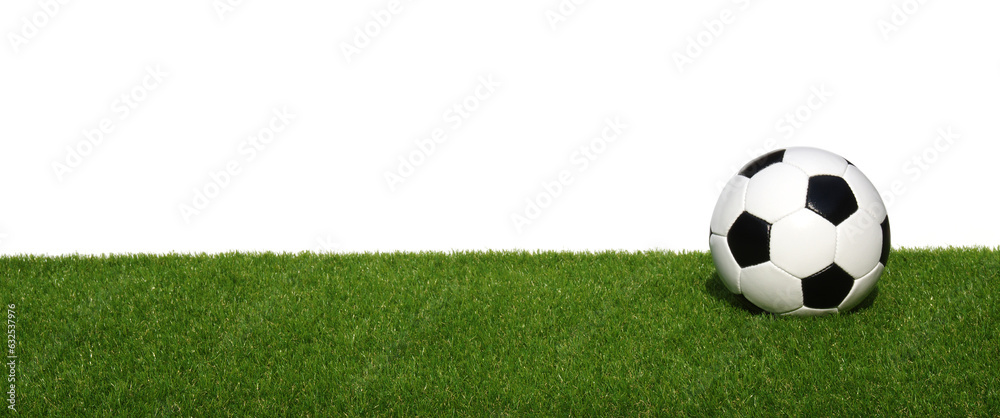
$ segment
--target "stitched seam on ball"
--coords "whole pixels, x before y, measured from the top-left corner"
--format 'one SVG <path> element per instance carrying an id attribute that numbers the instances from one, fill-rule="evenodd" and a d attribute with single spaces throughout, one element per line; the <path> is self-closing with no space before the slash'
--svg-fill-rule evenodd
<path id="1" fill-rule="evenodd" d="M 839 225 L 835 226 L 835 243 L 833 265 L 837 265 L 839 246 L 839 236 L 840 226 Z M 843 225 L 843 222 L 840 224 Z"/>
<path id="2" fill-rule="evenodd" d="M 787 274 L 792 277 L 802 280 L 803 279 L 796 275 L 789 272 L 776 264 L 772 261 L 768 261 L 770 264 L 780 271 Z"/>
<path id="3" fill-rule="evenodd" d="M 856 279 L 855 280 L 855 281 L 861 278 L 862 278 L 863 278 L 869 275 L 873 272 L 881 265 L 882 265 L 881 261 L 879 260 L 876 264 L 871 270 L 860 277 L 860 278 Z"/>
<path id="4" fill-rule="evenodd" d="M 811 177 L 808 172 L 805 171 L 805 170 L 798 166 L 792 163 L 787 163 L 783 161 L 777 164 L 786 164 L 798 170 L 804 174 L 807 178 Z"/>
<path id="5" fill-rule="evenodd" d="M 802 306 L 800 306 L 791 310 L 785 312 L 775 313 L 775 315 L 785 315 L 790 314 L 801 309 L 805 307 L 803 304 Z"/>
<path id="6" fill-rule="evenodd" d="M 772 223 L 773 222 L 768 222 L 772 227 L 776 224 L 778 223 L 782 220 L 803 210 L 810 210 L 803 203 L 803 207 L 795 210 L 790 213 L 780 217 Z M 752 212 L 751 215 L 753 215 Z"/>

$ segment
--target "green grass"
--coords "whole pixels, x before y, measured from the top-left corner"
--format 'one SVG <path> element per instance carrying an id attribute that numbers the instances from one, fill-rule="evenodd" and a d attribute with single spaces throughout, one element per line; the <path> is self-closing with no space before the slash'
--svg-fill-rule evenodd
<path id="1" fill-rule="evenodd" d="M 750 310 L 722 287 L 707 253 L 461 253 L 317 255 L 313 254 L 131 255 L 101 257 L 0 257 L 0 303 L 17 305 L 18 368 L 17 407 L 26 416 L 116 415 L 129 416 L 233 415 L 237 416 L 416 415 L 661 415 L 665 414 L 834 415 L 996 416 L 1000 411 L 1000 258 L 995 249 L 896 250 L 875 294 L 853 313 L 817 318 L 776 317 Z"/>

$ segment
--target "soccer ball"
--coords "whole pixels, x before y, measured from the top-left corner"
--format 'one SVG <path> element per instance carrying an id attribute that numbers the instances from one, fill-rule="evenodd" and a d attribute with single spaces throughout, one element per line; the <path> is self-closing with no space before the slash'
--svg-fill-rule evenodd
<path id="1" fill-rule="evenodd" d="M 768 153 L 750 162 L 726 184 L 716 205 L 711 222 L 710 248 L 719 276 L 727 289 L 736 294 L 741 294 L 753 304 L 771 313 L 798 315 L 818 315 L 848 311 L 859 304 L 873 290 L 887 263 L 890 249 L 890 232 L 887 211 L 878 191 L 859 169 L 841 156 L 817 148 L 793 147 Z"/>

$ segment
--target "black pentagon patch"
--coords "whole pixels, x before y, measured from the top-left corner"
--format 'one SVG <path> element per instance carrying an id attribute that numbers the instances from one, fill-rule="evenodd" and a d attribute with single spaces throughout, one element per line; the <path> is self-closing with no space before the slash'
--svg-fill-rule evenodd
<path id="1" fill-rule="evenodd" d="M 889 254 L 891 248 L 890 237 L 890 228 L 888 215 L 881 225 L 882 235 L 882 248 L 881 252 L 880 261 L 883 266 L 887 266 Z"/>
<path id="2" fill-rule="evenodd" d="M 751 179 L 755 174 L 771 165 L 782 162 L 785 152 L 784 148 L 764 155 L 750 162 L 743 167 L 738 174 Z"/>
<path id="3" fill-rule="evenodd" d="M 846 298 L 853 286 L 854 278 L 835 264 L 833 264 L 822 271 L 802 280 L 803 300 L 804 306 L 817 309 L 824 309 L 835 308 Z"/>
<path id="4" fill-rule="evenodd" d="M 806 207 L 820 215 L 835 225 L 839 225 L 857 211 L 858 205 L 855 195 L 843 177 L 827 175 L 820 175 L 809 178 Z"/>
<path id="5" fill-rule="evenodd" d="M 769 235 L 771 225 L 765 221 L 744 211 L 737 219 L 731 227 L 727 237 L 727 242 L 734 257 L 738 264 L 743 268 L 763 263 L 770 260 L 769 247 Z"/>

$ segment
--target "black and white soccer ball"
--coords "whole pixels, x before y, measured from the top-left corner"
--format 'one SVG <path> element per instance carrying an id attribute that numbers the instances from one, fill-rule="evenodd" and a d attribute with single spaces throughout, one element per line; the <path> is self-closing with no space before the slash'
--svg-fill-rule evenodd
<path id="1" fill-rule="evenodd" d="M 877 190 L 859 169 L 841 156 L 817 148 L 793 147 L 768 153 L 747 164 L 725 186 L 715 208 L 711 222 L 710 248 L 720 279 L 731 292 L 742 295 L 753 304 L 771 313 L 798 315 L 817 315 L 847 311 L 855 307 L 871 293 L 887 264 L 890 248 L 890 229 L 886 208 Z"/>

